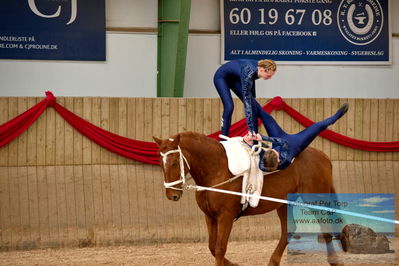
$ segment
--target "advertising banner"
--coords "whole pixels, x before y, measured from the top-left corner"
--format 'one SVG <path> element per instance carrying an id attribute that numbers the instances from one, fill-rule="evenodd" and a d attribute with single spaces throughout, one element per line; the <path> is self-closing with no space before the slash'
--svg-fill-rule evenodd
<path id="1" fill-rule="evenodd" d="M 30 59 L 53 60 L 80 60 L 105 61 L 105 0 L 3 0 L 0 4 L 0 59 Z"/>
<path id="2" fill-rule="evenodd" d="M 389 0 L 221 0 L 222 40 L 222 61 L 244 58 L 253 59 L 261 59 L 266 58 L 289 63 L 306 63 L 327 64 L 331 63 L 348 64 L 391 64 L 391 50 L 390 5 Z"/>

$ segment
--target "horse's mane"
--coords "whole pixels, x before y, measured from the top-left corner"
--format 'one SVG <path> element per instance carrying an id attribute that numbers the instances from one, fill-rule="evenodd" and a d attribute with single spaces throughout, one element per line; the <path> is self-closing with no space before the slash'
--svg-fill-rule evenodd
<path id="1" fill-rule="evenodd" d="M 186 142 L 186 141 L 198 143 L 205 145 L 208 145 L 204 147 L 206 147 L 209 145 L 214 145 L 219 143 L 218 141 L 205 135 L 204 134 L 190 131 L 185 132 L 179 133 L 180 135 L 180 141 L 182 142 Z M 176 135 L 171 138 L 178 136 Z"/>
<path id="2" fill-rule="evenodd" d="M 218 140 L 209 137 L 201 133 L 189 131 L 186 132 L 183 132 L 172 137 L 174 138 L 180 135 L 180 140 L 179 144 L 182 149 L 186 149 L 190 150 L 195 154 L 202 157 L 209 159 L 213 157 L 220 158 L 221 154 L 224 150 L 222 146 Z"/>

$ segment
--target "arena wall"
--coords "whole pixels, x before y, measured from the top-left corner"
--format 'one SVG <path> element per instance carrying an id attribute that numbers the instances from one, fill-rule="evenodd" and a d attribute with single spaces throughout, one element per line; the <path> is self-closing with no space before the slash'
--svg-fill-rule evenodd
<path id="1" fill-rule="evenodd" d="M 41 96 L 44 90 L 52 90 L 57 96 L 102 97 L 156 97 L 157 89 L 157 0 L 106 0 L 106 62 L 34 60 L 0 60 L 0 77 L 2 84 L 0 95 L 5 97 L 14 96 Z M 267 98 L 279 95 L 285 98 L 324 98 L 337 97 L 360 98 L 399 98 L 399 62 L 399 1 L 391 0 L 392 36 L 392 65 L 386 66 L 330 65 L 326 66 L 310 65 L 285 65 L 278 63 L 278 72 L 272 80 L 265 82 L 257 81 L 257 96 Z M 184 97 L 218 97 L 213 84 L 213 75 L 221 63 L 221 34 L 219 0 L 191 0 L 191 8 L 185 80 Z"/>
<path id="2" fill-rule="evenodd" d="M 0 150 L 0 250 L 103 245 L 207 241 L 207 232 L 203 216 L 196 205 L 193 191 L 184 192 L 183 198 L 178 203 L 167 200 L 164 193 L 162 172 L 159 167 L 135 162 L 107 151 L 84 137 L 69 126 L 53 109 L 48 108 L 37 121 L 23 134 Z M 222 107 L 219 99 L 124 98 L 86 98 L 58 97 L 57 102 L 92 123 L 112 132 L 137 140 L 152 141 L 152 135 L 165 138 L 176 133 L 189 130 L 209 134 L 219 129 Z M 291 106 L 312 120 L 320 120 L 332 114 L 344 102 L 350 102 L 350 109 L 347 115 L 330 128 L 346 136 L 367 141 L 399 141 L 399 99 L 347 99 L 329 98 L 325 99 L 283 99 Z M 343 147 L 319 137 L 311 145 L 324 151 L 332 160 L 337 191 L 341 193 L 397 193 L 399 189 L 399 152 L 389 153 L 366 152 Z M 266 215 L 241 218 L 234 226 L 231 240 L 254 240 L 277 239 L 280 230 L 277 216 L 274 212 Z M 13 118 L 43 99 L 31 97 L 0 97 L 0 125 Z M 282 111 L 274 111 L 273 115 L 287 132 L 297 132 L 303 127 Z M 236 108 L 233 118 L 235 122 L 243 118 L 243 105 L 236 101 Z M 396 198 L 396 219 L 399 219 L 398 202 Z M 260 99 L 262 105 L 270 99 Z"/>

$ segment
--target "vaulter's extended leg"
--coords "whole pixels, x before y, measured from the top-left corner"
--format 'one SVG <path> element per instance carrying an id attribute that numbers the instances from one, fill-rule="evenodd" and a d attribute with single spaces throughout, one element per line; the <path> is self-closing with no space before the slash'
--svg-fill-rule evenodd
<path id="1" fill-rule="evenodd" d="M 256 102 L 256 106 L 258 115 L 260 118 L 264 126 L 269 137 L 281 137 L 285 135 L 286 135 L 286 133 L 278 124 L 272 116 L 262 109 L 262 108 L 259 103 Z"/>
<path id="2" fill-rule="evenodd" d="M 329 126 L 333 124 L 347 112 L 349 105 L 346 103 L 341 106 L 341 107 L 334 115 L 322 121 L 313 124 L 307 128 L 300 132 L 296 134 L 288 134 L 284 137 L 288 142 L 291 151 L 294 157 L 306 148 L 322 131 L 326 130 Z"/>

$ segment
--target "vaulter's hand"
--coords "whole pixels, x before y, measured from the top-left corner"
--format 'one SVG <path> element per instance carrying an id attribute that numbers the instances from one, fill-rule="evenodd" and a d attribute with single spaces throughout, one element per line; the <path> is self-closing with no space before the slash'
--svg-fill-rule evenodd
<path id="1" fill-rule="evenodd" d="M 255 137 L 254 135 L 254 140 L 261 141 L 262 141 L 262 136 L 258 133 L 256 133 Z"/>
<path id="2" fill-rule="evenodd" d="M 243 140 L 249 145 L 252 146 L 253 144 L 254 137 L 252 133 L 250 132 L 247 133 L 247 134 L 243 136 Z"/>

